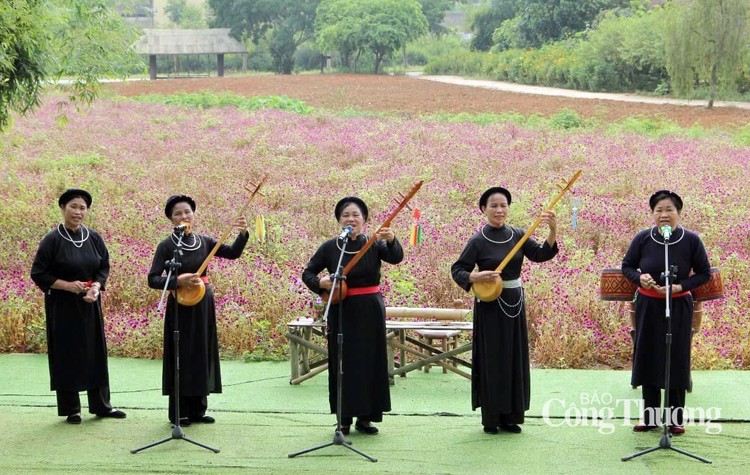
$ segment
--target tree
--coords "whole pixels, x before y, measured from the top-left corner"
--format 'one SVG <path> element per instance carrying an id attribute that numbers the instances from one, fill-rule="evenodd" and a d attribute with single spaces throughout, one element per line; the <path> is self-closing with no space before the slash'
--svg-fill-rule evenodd
<path id="1" fill-rule="evenodd" d="M 72 78 L 69 85 L 59 87 L 67 92 L 67 99 L 60 102 L 61 107 L 69 103 L 88 105 L 99 93 L 100 79 L 107 77 L 124 77 L 136 68 L 143 69 L 143 62 L 136 54 L 133 46 L 139 35 L 136 30 L 125 25 L 120 15 L 113 11 L 101 0 L 12 0 L 0 2 L 0 131 L 10 124 L 12 110 L 23 114 L 39 106 L 43 87 L 47 81 L 57 81 L 64 76 Z"/>
<path id="2" fill-rule="evenodd" d="M 215 16 L 211 26 L 231 28 L 231 36 L 241 40 L 249 36 L 255 44 L 267 37 L 275 71 L 284 74 L 291 74 L 294 66 L 294 54 L 299 45 L 313 38 L 314 32 L 315 12 L 321 0 L 208 0 Z"/>
<path id="3" fill-rule="evenodd" d="M 414 39 L 427 33 L 427 20 L 421 10 L 421 5 L 415 0 L 323 0 L 319 6 L 317 26 L 318 43 L 322 50 L 340 49 L 360 53 L 364 51 L 371 51 L 375 58 L 374 72 L 377 74 L 384 58 Z"/>
<path id="4" fill-rule="evenodd" d="M 667 6 L 666 43 L 667 69 L 673 89 L 680 94 L 688 94 L 692 91 L 696 80 L 709 83 L 709 96 L 708 107 L 712 108 L 719 90 L 726 92 L 733 90 L 747 45 L 748 0 L 681 0 Z"/>
<path id="5" fill-rule="evenodd" d="M 165 8 L 165 12 L 173 24 L 179 28 L 188 29 L 202 29 L 207 27 L 204 12 L 202 7 L 187 4 L 187 0 L 169 0 Z"/>
<path id="6" fill-rule="evenodd" d="M 446 34 L 448 30 L 442 25 L 446 12 L 451 8 L 452 2 L 449 0 L 417 0 L 420 4 L 424 15 L 428 23 L 428 29 L 431 34 L 438 37 Z"/>
<path id="7" fill-rule="evenodd" d="M 490 4 L 481 7 L 473 12 L 470 17 L 469 26 L 473 33 L 470 45 L 471 50 L 488 51 L 493 45 L 493 33 L 504 21 L 512 19 L 516 16 L 518 9 L 518 0 L 493 0 Z"/>

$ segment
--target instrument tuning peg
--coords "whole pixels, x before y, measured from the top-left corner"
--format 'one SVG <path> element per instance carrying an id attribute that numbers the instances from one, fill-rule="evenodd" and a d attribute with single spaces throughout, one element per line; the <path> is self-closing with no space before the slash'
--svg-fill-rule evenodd
<path id="1" fill-rule="evenodd" d="M 393 198 L 393 201 L 396 205 L 400 205 L 401 203 L 406 197 L 403 193 L 399 192 L 398 194 L 400 198 L 400 200 L 396 198 Z M 409 211 L 413 211 L 413 210 L 409 204 L 407 203 L 406 202 L 405 206 Z"/>

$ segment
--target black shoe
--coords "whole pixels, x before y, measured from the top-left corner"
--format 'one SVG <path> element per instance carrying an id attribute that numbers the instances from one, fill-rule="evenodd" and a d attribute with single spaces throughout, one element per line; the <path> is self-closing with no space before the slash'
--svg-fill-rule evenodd
<path id="1" fill-rule="evenodd" d="M 498 434 L 499 430 L 497 427 L 488 426 L 484 426 L 483 429 L 485 433 L 490 434 Z"/>
<path id="2" fill-rule="evenodd" d="M 122 411 L 113 409 L 110 412 L 101 414 L 96 414 L 97 417 L 104 418 L 109 418 L 122 419 L 126 418 L 126 414 Z"/>
<path id="3" fill-rule="evenodd" d="M 190 419 L 186 417 L 183 417 L 179 419 L 179 425 L 182 427 L 186 427 L 191 425 L 191 423 Z M 174 426 L 174 420 L 170 419 L 170 421 Z"/>
<path id="4" fill-rule="evenodd" d="M 522 429 L 519 425 L 515 424 L 501 424 L 500 429 L 501 429 L 505 432 L 514 433 L 521 433 Z"/>
<path id="5" fill-rule="evenodd" d="M 350 433 L 350 426 L 348 425 L 344 426 L 343 424 L 340 429 L 342 434 L 345 435 L 349 435 Z"/>
<path id="6" fill-rule="evenodd" d="M 358 431 L 368 435 L 373 435 L 378 434 L 379 430 L 369 422 L 363 422 L 359 420 L 355 424 L 355 429 Z"/>
<path id="7" fill-rule="evenodd" d="M 215 422 L 215 419 L 210 416 L 204 415 L 197 418 L 190 418 L 190 422 L 197 423 L 204 423 L 211 424 Z"/>
<path id="8" fill-rule="evenodd" d="M 81 424 L 82 420 L 81 416 L 77 414 L 75 415 L 71 415 L 67 416 L 66 421 L 67 423 L 72 424 Z"/>

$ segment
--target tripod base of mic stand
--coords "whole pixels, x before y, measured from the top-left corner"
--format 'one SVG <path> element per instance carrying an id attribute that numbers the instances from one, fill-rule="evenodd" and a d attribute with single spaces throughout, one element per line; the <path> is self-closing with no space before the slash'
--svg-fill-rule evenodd
<path id="1" fill-rule="evenodd" d="M 663 434 L 660 440 L 659 445 L 631 455 L 621 458 L 622 461 L 627 461 L 636 457 L 650 453 L 660 449 L 669 449 L 703 462 L 705 463 L 712 464 L 711 460 L 699 456 L 677 448 L 671 445 L 671 439 L 665 429 L 665 434 Z"/>
<path id="2" fill-rule="evenodd" d="M 141 451 L 167 442 L 171 440 L 183 440 L 211 451 L 218 454 L 220 450 L 193 440 L 185 436 L 181 426 L 177 424 L 173 426 L 173 427 L 171 436 L 147 445 L 142 447 L 137 448 L 130 451 L 133 454 L 137 453 Z"/>
<path id="3" fill-rule="evenodd" d="M 291 458 L 323 448 L 335 445 L 340 445 L 366 458 L 372 462 L 377 462 L 377 459 L 351 446 L 351 442 L 346 440 L 343 434 L 340 430 L 336 430 L 334 434 L 333 439 L 331 442 L 299 451 L 288 455 L 289 458 Z"/>

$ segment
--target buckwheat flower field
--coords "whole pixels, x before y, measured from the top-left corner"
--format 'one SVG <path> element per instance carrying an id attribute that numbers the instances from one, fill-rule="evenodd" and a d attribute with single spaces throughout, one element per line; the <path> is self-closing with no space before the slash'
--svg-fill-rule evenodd
<path id="1" fill-rule="evenodd" d="M 245 111 L 232 107 L 201 109 L 113 98 L 97 101 L 91 109 L 58 126 L 55 105 L 47 105 L 0 137 L 0 229 L 0 300 L 0 352 L 40 352 L 45 350 L 43 295 L 30 281 L 29 270 L 40 238 L 62 219 L 56 201 L 61 191 L 73 186 L 88 189 L 95 199 L 86 223 L 102 234 L 110 250 L 112 268 L 103 304 L 110 355 L 160 358 L 163 320 L 156 308 L 160 293 L 147 287 L 146 278 L 156 244 L 172 231 L 162 209 L 168 195 L 189 193 L 197 202 L 195 231 L 218 237 L 228 228 L 245 198 L 243 184 L 269 174 L 263 197 L 251 203 L 248 221 L 264 215 L 267 231 L 265 243 L 252 239 L 240 261 L 213 260 L 208 270 L 215 289 L 220 342 L 224 356 L 284 357 L 286 324 L 294 318 L 319 314 L 314 297 L 299 280 L 303 267 L 319 244 L 339 231 L 332 209 L 342 195 L 359 195 L 369 204 L 373 231 L 394 207 L 393 199 L 419 179 L 426 182 L 411 204 L 420 208 L 424 242 L 416 247 L 408 246 L 408 232 L 415 219 L 406 210 L 392 224 L 407 253 L 402 265 L 385 267 L 382 286 L 387 306 L 452 307 L 458 298 L 469 308 L 472 299 L 451 281 L 450 267 L 471 235 L 485 222 L 476 205 L 480 192 L 493 185 L 507 186 L 514 195 L 509 222 L 526 229 L 558 190 L 557 184 L 582 168 L 583 176 L 557 206 L 560 256 L 545 264 L 525 263 L 524 274 L 533 362 L 538 366 L 587 368 L 628 366 L 631 349 L 626 305 L 598 299 L 600 270 L 618 267 L 632 236 L 652 224 L 647 199 L 655 189 L 670 188 L 684 197 L 683 225 L 701 234 L 713 264 L 721 269 L 725 298 L 706 302 L 704 322 L 693 343 L 693 368 L 744 368 L 750 365 L 750 332 L 747 320 L 750 301 L 750 179 L 750 149 L 733 146 L 720 132 L 702 139 L 671 135 L 660 138 L 598 130 L 558 131 L 541 126 L 525 128 L 511 123 L 483 125 L 393 116 L 371 116 L 315 111 L 305 115 L 277 110 Z M 572 225 L 574 199 L 578 205 L 576 229 Z"/>

